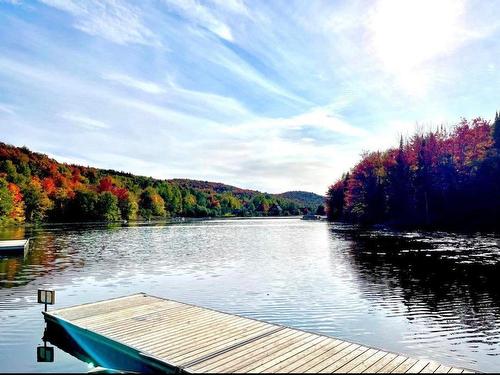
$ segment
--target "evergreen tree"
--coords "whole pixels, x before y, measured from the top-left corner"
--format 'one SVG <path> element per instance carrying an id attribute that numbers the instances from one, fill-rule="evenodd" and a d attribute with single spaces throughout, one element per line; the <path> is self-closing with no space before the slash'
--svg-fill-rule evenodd
<path id="1" fill-rule="evenodd" d="M 410 185 L 410 172 L 408 163 L 405 156 L 403 140 L 401 135 L 399 147 L 396 153 L 394 165 L 388 168 L 387 188 L 388 204 L 388 215 L 392 220 L 400 222 L 400 223 L 407 222 L 411 219 L 411 209 L 409 185 Z"/>
<path id="2" fill-rule="evenodd" d="M 492 126 L 493 137 L 494 147 L 498 150 L 500 150 L 500 114 L 497 112 L 495 116 L 495 118 L 494 122 Z"/>

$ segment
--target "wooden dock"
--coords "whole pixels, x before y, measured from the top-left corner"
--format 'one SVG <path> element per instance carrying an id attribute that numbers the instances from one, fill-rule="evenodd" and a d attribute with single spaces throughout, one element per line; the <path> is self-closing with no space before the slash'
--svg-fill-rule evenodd
<path id="1" fill-rule="evenodd" d="M 474 371 L 444 365 L 428 359 L 419 359 L 317 334 L 220 312 L 214 310 L 142 294 L 136 294 L 130 296 L 55 310 L 43 313 L 49 329 L 62 331 L 73 341 L 80 345 L 80 350 L 98 366 L 132 371 L 144 371 L 148 368 L 154 371 L 197 373 L 331 373 L 335 372 L 370 373 L 382 372 L 407 373 L 470 373 Z"/>
<path id="2" fill-rule="evenodd" d="M 25 254 L 27 251 L 29 247 L 29 239 L 25 239 L 23 240 L 0 240 L 0 256 L 4 255 L 19 254 Z"/>

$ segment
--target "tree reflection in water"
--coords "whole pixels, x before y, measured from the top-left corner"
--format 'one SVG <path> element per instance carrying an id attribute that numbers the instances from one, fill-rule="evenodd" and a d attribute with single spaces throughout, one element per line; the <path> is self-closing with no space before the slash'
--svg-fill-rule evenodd
<path id="1" fill-rule="evenodd" d="M 374 302 L 390 314 L 405 316 L 408 321 L 422 323 L 427 327 L 427 332 L 419 332 L 420 338 L 436 332 L 452 341 L 467 341 L 474 349 L 478 343 L 490 346 L 490 355 L 499 355 L 498 348 L 500 341 L 500 251 L 498 236 L 486 235 L 477 236 L 442 233 L 397 233 L 380 230 L 358 230 L 354 227 L 334 227 L 331 235 L 350 241 L 344 253 L 360 279 L 362 297 Z"/>

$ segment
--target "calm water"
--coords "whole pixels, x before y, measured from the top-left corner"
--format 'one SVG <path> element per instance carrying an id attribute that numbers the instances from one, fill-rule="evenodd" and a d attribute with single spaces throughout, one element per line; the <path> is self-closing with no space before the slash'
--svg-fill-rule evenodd
<path id="1" fill-rule="evenodd" d="M 500 370 L 500 257 L 499 238 L 492 235 L 460 235 L 445 233 L 397 233 L 385 231 L 357 231 L 346 225 L 302 221 L 297 219 L 253 219 L 249 220 L 214 220 L 172 225 L 57 227 L 33 230 L 0 230 L 0 238 L 32 237 L 31 250 L 25 258 L 0 258 L 0 371 L 52 372 L 57 371 L 86 371 L 88 365 L 55 348 L 55 363 L 36 363 L 36 347 L 40 344 L 44 326 L 41 311 L 44 306 L 36 304 L 36 290 L 45 286 L 57 290 L 57 307 L 94 301 L 143 291 L 152 294 L 337 337 L 419 357 L 429 357 L 445 363 L 487 371 Z"/>

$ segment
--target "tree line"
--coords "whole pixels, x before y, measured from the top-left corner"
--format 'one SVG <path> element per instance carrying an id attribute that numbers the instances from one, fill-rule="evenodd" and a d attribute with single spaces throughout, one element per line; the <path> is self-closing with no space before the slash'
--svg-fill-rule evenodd
<path id="1" fill-rule="evenodd" d="M 255 191 L 235 188 L 227 185 L 187 180 L 162 180 L 115 171 L 60 163 L 43 154 L 32 152 L 25 147 L 15 147 L 0 142 L 0 225 L 20 223 L 137 220 L 147 220 L 178 216 L 191 217 L 248 216 L 279 216 L 298 215 L 308 210 L 315 210 L 317 207 L 309 207 L 301 202 Z"/>
<path id="2" fill-rule="evenodd" d="M 392 148 L 385 151 L 369 152 L 363 153 L 361 161 L 328 188 L 326 204 L 328 218 L 365 224 L 388 224 L 394 226 L 418 228 L 443 228 L 471 230 L 477 229 L 500 230 L 500 116 L 497 112 L 494 122 L 478 118 L 469 121 L 463 119 L 451 129 L 440 127 L 435 130 L 426 132 L 421 131 L 406 139 L 401 137 L 398 148 Z"/>

